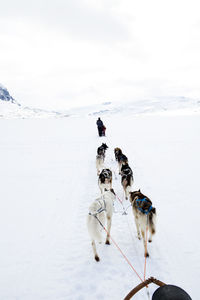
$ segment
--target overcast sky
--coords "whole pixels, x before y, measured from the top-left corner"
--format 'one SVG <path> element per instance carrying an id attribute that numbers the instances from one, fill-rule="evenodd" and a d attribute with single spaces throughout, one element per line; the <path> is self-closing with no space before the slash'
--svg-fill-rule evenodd
<path id="1" fill-rule="evenodd" d="M 0 0 L 0 83 L 7 87 L 13 97 L 22 104 L 50 108 L 64 108 L 98 102 L 112 101 L 135 100 L 139 98 L 166 97 L 175 96 L 200 97 L 200 7 L 199 0 L 56 0 Z"/>

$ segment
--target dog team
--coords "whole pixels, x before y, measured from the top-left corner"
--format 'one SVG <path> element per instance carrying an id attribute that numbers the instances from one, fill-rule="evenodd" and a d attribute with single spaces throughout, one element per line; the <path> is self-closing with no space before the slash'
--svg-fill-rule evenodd
<path id="1" fill-rule="evenodd" d="M 92 247 L 95 260 L 99 261 L 100 259 L 97 253 L 95 241 L 96 242 L 102 243 L 102 232 L 107 220 L 107 229 L 106 244 L 110 245 L 110 234 L 113 212 L 114 203 L 116 195 L 112 187 L 112 171 L 108 168 L 104 168 L 105 155 L 108 148 L 105 142 L 97 148 L 96 165 L 98 180 L 101 196 L 92 203 L 89 208 L 89 213 L 87 217 L 87 224 L 88 230 L 92 243 Z M 127 156 L 123 154 L 121 148 L 115 148 L 114 150 L 115 160 L 117 161 L 119 169 L 119 175 L 121 175 L 121 182 L 125 195 L 125 199 L 130 200 L 132 208 L 137 231 L 137 235 L 138 239 L 143 239 L 145 257 L 150 256 L 145 245 L 145 231 L 148 226 L 149 236 L 148 242 L 152 242 L 152 235 L 155 234 L 156 209 L 152 207 L 152 203 L 150 199 L 139 191 L 131 191 L 134 180 L 133 179 L 133 172 L 129 165 Z"/>

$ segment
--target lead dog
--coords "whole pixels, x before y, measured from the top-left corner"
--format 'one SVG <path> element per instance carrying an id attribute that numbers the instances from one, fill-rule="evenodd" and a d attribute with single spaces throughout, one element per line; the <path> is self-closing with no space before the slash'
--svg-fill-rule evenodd
<path id="1" fill-rule="evenodd" d="M 110 233 L 112 220 L 113 210 L 113 203 L 115 199 L 115 193 L 113 189 L 109 189 L 111 190 L 105 190 L 103 196 L 97 199 L 90 205 L 89 209 L 89 213 L 87 217 L 87 226 L 88 230 L 92 243 L 92 247 L 94 255 L 95 260 L 99 262 L 100 259 L 97 253 L 95 241 L 101 243 L 102 241 L 102 230 L 106 220 L 107 218 L 107 229 L 106 244 L 110 245 Z"/>
<path id="2" fill-rule="evenodd" d="M 132 184 L 133 184 L 133 174 L 132 170 L 128 164 L 127 162 L 126 164 L 122 165 L 121 172 L 121 183 L 123 187 L 125 193 L 125 197 L 127 201 L 128 199 L 128 198 Z"/>
<path id="3" fill-rule="evenodd" d="M 107 143 L 101 143 L 103 144 L 99 147 L 97 149 L 96 163 L 97 175 L 99 175 L 101 170 L 103 169 L 104 162 L 105 158 L 105 152 L 108 147 L 106 144 Z"/>
<path id="4" fill-rule="evenodd" d="M 122 165 L 128 163 L 128 158 L 123 154 L 121 149 L 119 148 L 115 148 L 114 150 L 115 158 L 118 163 L 119 169 L 119 174 L 120 176 L 121 172 Z"/>
<path id="5" fill-rule="evenodd" d="M 144 246 L 144 253 L 145 257 L 149 256 L 149 254 L 146 248 L 145 247 L 145 234 L 147 226 L 150 234 L 149 237 L 148 242 L 152 242 L 152 235 L 155 234 L 156 230 L 155 223 L 156 225 L 156 210 L 153 206 L 152 208 L 152 203 L 150 199 L 139 191 L 130 192 L 130 201 L 132 205 L 133 213 L 135 218 L 135 222 L 137 230 L 137 233 L 138 239 L 141 239 L 141 235 L 142 235 Z"/>
<path id="6" fill-rule="evenodd" d="M 112 187 L 112 171 L 109 169 L 103 169 L 100 174 L 99 176 L 98 183 L 101 193 L 103 194 L 104 190 L 107 189 L 111 189 Z"/>

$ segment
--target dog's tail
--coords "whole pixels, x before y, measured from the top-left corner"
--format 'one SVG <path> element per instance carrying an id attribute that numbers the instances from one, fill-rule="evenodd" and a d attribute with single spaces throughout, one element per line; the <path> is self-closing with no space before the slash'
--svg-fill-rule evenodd
<path id="1" fill-rule="evenodd" d="M 156 230 L 156 208 L 155 210 L 154 206 L 149 214 L 149 227 L 152 234 L 155 234 Z"/>

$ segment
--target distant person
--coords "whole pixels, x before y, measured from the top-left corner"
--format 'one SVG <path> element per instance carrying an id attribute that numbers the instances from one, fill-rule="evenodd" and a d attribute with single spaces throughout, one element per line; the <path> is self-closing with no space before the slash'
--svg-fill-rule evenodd
<path id="1" fill-rule="evenodd" d="M 103 123 L 101 119 L 99 118 L 101 117 L 99 117 L 96 123 L 97 125 L 99 136 L 105 136 L 105 132 L 106 128 Z"/>

